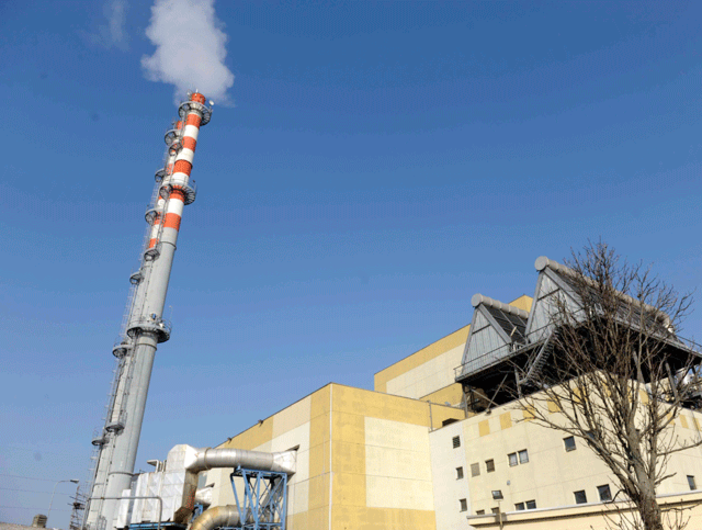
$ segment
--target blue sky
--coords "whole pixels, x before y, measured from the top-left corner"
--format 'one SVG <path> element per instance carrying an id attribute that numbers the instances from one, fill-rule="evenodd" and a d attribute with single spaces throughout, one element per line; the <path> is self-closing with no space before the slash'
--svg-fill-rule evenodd
<path id="1" fill-rule="evenodd" d="M 700 3 L 318 2 L 219 2 L 214 7 L 227 41 L 224 64 L 235 76 L 234 84 L 200 136 L 193 174 L 199 185 L 198 200 L 185 210 L 167 304 L 175 332 L 157 353 L 137 464 L 163 456 L 174 444 L 215 445 L 331 381 L 372 389 L 373 373 L 470 322 L 470 297 L 477 292 L 506 301 L 534 291 L 534 261 L 540 254 L 561 260 L 591 239 L 603 238 L 631 261 L 642 260 L 682 292 L 700 288 L 701 115 Z M 164 150 L 162 136 L 176 114 L 173 85 L 147 80 L 140 62 L 156 50 L 145 34 L 150 15 L 149 3 L 109 2 L 5 2 L 0 7 L 0 96 L 3 103 L 3 175 L 0 185 L 0 520 L 29 524 L 34 513 L 46 512 L 55 480 L 87 477 L 93 429 L 100 426 L 113 366 L 111 348 L 120 326 L 131 272 L 136 266 L 145 224 L 143 215 Z M 67 527 L 69 484 L 58 487 L 50 526 Z M 683 335 L 700 339 L 702 319 L 699 309 L 687 321 Z"/>

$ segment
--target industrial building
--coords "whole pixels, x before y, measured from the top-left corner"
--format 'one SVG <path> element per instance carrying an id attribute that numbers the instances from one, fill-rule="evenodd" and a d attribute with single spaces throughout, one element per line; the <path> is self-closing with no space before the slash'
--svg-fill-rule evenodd
<path id="1" fill-rule="evenodd" d="M 508 401 L 476 413 L 467 408 L 464 381 L 483 369 L 490 371 L 503 359 L 496 353 L 510 336 L 529 336 L 531 317 L 540 336 L 544 333 L 531 297 L 522 296 L 505 305 L 480 295 L 473 297 L 474 313 L 471 323 L 375 374 L 375 391 L 331 383 L 218 445 L 217 449 L 236 449 L 267 453 L 296 452 L 296 466 L 287 483 L 286 529 L 383 529 L 434 528 L 438 530 L 499 527 L 524 528 L 606 528 L 603 512 L 621 510 L 621 504 L 610 502 L 617 492 L 608 470 L 584 442 L 532 423 L 528 413 Z M 695 506 L 702 498 L 697 486 L 702 479 L 702 449 L 692 449 L 672 456 L 667 470 L 675 474 L 659 488 L 662 505 Z M 201 474 L 199 486 L 209 486 L 207 501 L 210 506 L 237 506 L 244 495 L 241 481 L 237 478 L 238 497 L 233 492 L 231 478 L 232 468 L 218 467 Z M 674 424 L 681 437 L 700 437 L 702 414 L 685 409 Z M 535 299 L 540 297 L 539 290 L 549 286 L 554 268 L 541 266 Z M 702 522 L 702 509 L 689 512 Z M 501 498 L 495 500 L 493 493 L 499 491 Z M 490 382 L 490 373 L 480 380 Z"/>
<path id="2" fill-rule="evenodd" d="M 530 384 L 553 352 L 553 326 L 548 315 L 548 298 L 561 292 L 577 311 L 577 300 L 569 295 L 573 271 L 543 257 L 536 260 L 537 277 L 534 297 L 523 295 L 506 304 L 478 294 L 474 296 L 472 322 L 375 374 L 374 391 L 330 383 L 211 449 L 192 448 L 185 439 L 148 473 L 132 476 L 155 349 L 170 336 L 170 324 L 161 318 L 184 204 L 193 203 L 196 191 L 190 175 L 199 127 L 209 121 L 212 111 L 204 96 L 195 91 L 179 108 L 180 118 L 166 135 L 167 153 L 164 168 L 157 170 L 152 205 L 145 214 L 148 224 L 140 268 L 130 278 L 133 286 L 120 336 L 113 350 L 118 365 L 104 426 L 94 437 L 96 467 L 92 474 L 91 494 L 84 527 L 93 530 L 110 530 L 114 528 L 211 530 L 222 527 L 293 530 L 375 530 L 499 528 L 606 528 L 605 513 L 627 512 L 626 503 L 613 502 L 616 487 L 607 469 L 584 442 L 537 425 L 528 411 L 515 405 L 515 391 Z M 661 506 L 690 508 L 688 515 L 702 527 L 702 509 L 694 508 L 702 499 L 702 450 L 696 448 L 673 454 L 667 468 L 672 475 L 659 488 Z M 683 410 L 673 426 L 678 437 L 697 440 L 701 437 L 702 415 L 692 408 Z M 699 354 L 683 342 L 666 345 L 674 371 L 676 359 Z M 509 372 L 513 363 L 521 363 L 521 371 Z"/>

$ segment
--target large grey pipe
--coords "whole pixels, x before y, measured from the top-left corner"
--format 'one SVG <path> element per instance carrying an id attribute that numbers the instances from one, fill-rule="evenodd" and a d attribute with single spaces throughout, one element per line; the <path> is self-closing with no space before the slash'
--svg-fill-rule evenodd
<path id="1" fill-rule="evenodd" d="M 235 449 L 217 449 L 205 448 L 197 451 L 190 461 L 186 460 L 184 464 L 187 471 L 194 474 L 214 468 L 234 468 L 239 466 L 250 469 L 265 471 L 283 472 L 289 475 L 294 473 L 296 468 L 296 450 L 273 453 Z"/>
<path id="2" fill-rule="evenodd" d="M 254 470 L 280 472 L 290 475 L 295 473 L 297 453 L 296 449 L 287 451 L 270 453 L 264 452 L 224 448 L 216 449 L 204 448 L 194 451 L 187 452 L 183 463 L 186 470 L 184 494 L 181 507 L 178 511 L 180 519 L 185 520 L 192 509 L 196 492 L 197 476 L 200 472 L 216 468 L 235 468 L 240 467 Z M 209 508 L 205 513 L 217 514 L 218 518 L 224 516 L 214 511 L 215 508 Z M 212 527 L 208 526 L 206 530 L 211 530 Z M 194 525 L 190 530 L 196 530 Z M 207 525 L 211 524 L 207 518 Z"/>
<path id="3" fill-rule="evenodd" d="M 190 530 L 213 530 L 217 528 L 228 527 L 240 527 L 240 521 L 238 507 L 231 505 L 219 506 L 210 508 L 203 512 L 193 523 Z"/>

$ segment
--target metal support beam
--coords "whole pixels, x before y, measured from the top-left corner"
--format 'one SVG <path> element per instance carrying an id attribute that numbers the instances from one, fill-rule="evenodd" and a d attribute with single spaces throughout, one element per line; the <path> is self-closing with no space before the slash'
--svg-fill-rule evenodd
<path id="1" fill-rule="evenodd" d="M 675 400 L 678 400 L 677 382 L 676 382 L 669 364 L 666 360 L 665 365 L 668 377 L 670 389 L 673 396 Z"/>
<path id="2" fill-rule="evenodd" d="M 488 397 L 488 402 L 487 411 L 489 412 L 492 407 L 497 405 L 494 400 L 506 381 L 510 374 L 509 373 L 505 374 L 505 375 L 495 391 L 492 396 L 493 397 Z"/>
<path id="3" fill-rule="evenodd" d="M 286 530 L 287 493 L 287 473 L 255 470 L 238 467 L 230 476 L 239 513 L 242 530 Z M 244 498 L 240 500 L 235 483 L 237 477 L 243 478 L 244 486 Z"/>
<path id="4" fill-rule="evenodd" d="M 518 399 L 522 399 L 523 395 L 520 382 L 519 373 L 517 368 L 515 365 L 514 370 L 515 384 L 518 394 Z"/>

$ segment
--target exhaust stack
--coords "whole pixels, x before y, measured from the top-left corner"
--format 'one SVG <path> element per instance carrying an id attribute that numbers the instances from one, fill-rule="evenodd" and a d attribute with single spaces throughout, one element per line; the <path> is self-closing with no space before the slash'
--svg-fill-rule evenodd
<path id="1" fill-rule="evenodd" d="M 163 318 L 163 313 L 174 255 L 184 208 L 195 200 L 196 194 L 195 182 L 191 178 L 192 165 L 200 128 L 211 120 L 212 109 L 203 95 L 195 91 L 179 107 L 179 121 L 166 134 L 167 153 L 165 166 L 155 173 L 156 184 L 151 204 L 145 215 L 148 226 L 139 269 L 129 277 L 132 287 L 120 336 L 113 350 L 117 364 L 104 427 L 93 439 L 96 466 L 91 478 L 90 496 L 83 526 L 95 530 L 113 530 L 118 501 L 113 499 L 122 495 L 122 490 L 129 489 L 132 479 L 154 358 L 158 344 L 170 340 L 171 324 Z"/>

